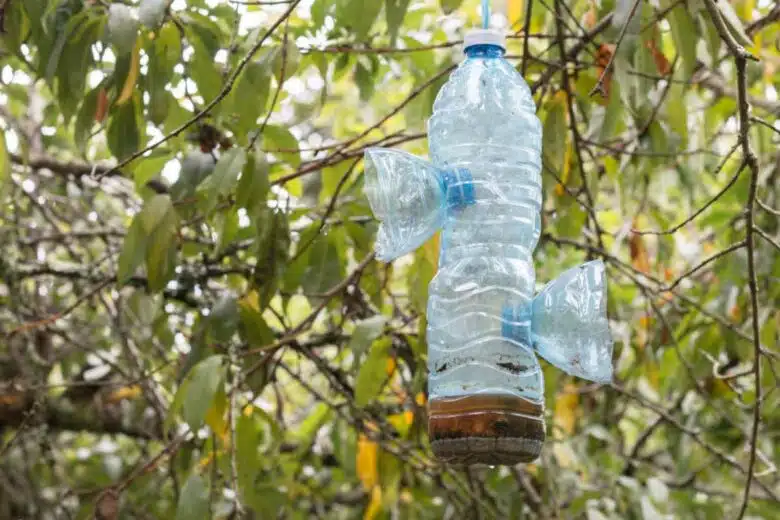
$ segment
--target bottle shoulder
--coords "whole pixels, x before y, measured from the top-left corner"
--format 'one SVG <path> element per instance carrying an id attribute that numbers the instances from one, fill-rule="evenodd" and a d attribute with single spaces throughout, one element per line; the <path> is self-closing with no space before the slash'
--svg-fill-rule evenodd
<path id="1" fill-rule="evenodd" d="M 468 58 L 459 65 L 439 91 L 434 102 L 433 109 L 434 116 L 438 113 L 450 110 L 461 110 L 465 109 L 494 111 L 503 107 L 521 108 L 525 112 L 535 113 L 536 109 L 530 89 L 520 73 L 504 58 Z"/>

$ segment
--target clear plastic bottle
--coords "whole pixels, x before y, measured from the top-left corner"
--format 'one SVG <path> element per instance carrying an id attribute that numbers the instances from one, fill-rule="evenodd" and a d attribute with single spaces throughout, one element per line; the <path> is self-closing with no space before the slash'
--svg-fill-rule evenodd
<path id="1" fill-rule="evenodd" d="M 434 448 L 440 456 L 456 460 L 498 457 L 531 460 L 537 457 L 544 438 L 542 379 L 539 363 L 530 346 L 530 313 L 513 313 L 513 309 L 529 309 L 535 288 L 535 274 L 531 255 L 540 236 L 541 185 L 540 164 L 542 132 L 529 87 L 514 67 L 504 59 L 501 43 L 492 41 L 490 32 L 474 31 L 466 43 L 466 58 L 439 92 L 428 124 L 432 162 L 440 167 L 468 172 L 470 178 L 447 186 L 448 191 L 461 189 L 464 183 L 473 185 L 474 199 L 448 210 L 442 233 L 442 253 L 439 270 L 430 287 L 428 308 L 429 423 L 429 431 Z M 517 337 L 508 337 L 508 327 L 512 327 Z M 480 460 L 491 464 L 500 461 Z"/>
<path id="2" fill-rule="evenodd" d="M 440 458 L 458 463 L 512 464 L 537 458 L 545 436 L 542 372 L 535 352 L 572 374 L 598 381 L 611 379 L 611 340 L 606 319 L 604 270 L 602 262 L 592 262 L 567 271 L 534 298 L 535 278 L 532 254 L 540 235 L 542 131 L 531 93 L 521 75 L 504 59 L 503 37 L 486 29 L 468 33 L 465 44 L 466 57 L 439 92 L 428 125 L 431 163 L 394 150 L 371 149 L 366 154 L 366 192 L 376 216 L 383 221 L 377 239 L 378 257 L 388 260 L 419 247 L 436 229 L 443 228 L 438 272 L 430 284 L 428 305 L 429 433 L 433 450 Z"/>

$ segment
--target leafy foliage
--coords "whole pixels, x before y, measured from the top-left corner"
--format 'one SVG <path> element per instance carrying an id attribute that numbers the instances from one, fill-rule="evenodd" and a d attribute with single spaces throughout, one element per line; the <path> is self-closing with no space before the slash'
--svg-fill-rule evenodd
<path id="1" fill-rule="evenodd" d="M 425 123 L 437 91 L 459 60 L 463 32 L 480 22 L 477 0 L 336 0 L 221 2 L 213 0 L 0 0 L 0 335 L 0 518 L 551 518 L 774 518 L 780 501 L 777 371 L 780 314 L 778 194 L 780 171 L 780 8 L 766 0 L 504 2 L 509 19 L 508 58 L 523 71 L 535 96 L 544 130 L 544 232 L 535 256 L 539 284 L 587 258 L 602 258 L 609 268 L 609 315 L 616 348 L 614 385 L 596 388 L 544 366 L 549 440 L 539 462 L 514 468 L 454 468 L 431 459 L 425 432 L 426 376 L 425 301 L 438 261 L 438 237 L 393 265 L 379 265 L 371 255 L 376 226 L 362 192 L 364 149 L 377 144 L 426 153 Z"/>

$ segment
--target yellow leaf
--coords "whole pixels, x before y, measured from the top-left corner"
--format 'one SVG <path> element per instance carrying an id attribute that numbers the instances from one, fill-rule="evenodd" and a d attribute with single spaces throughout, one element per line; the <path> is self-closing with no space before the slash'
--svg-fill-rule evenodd
<path id="1" fill-rule="evenodd" d="M 426 402 L 426 398 L 424 393 L 420 392 L 421 393 L 418 393 L 415 399 L 416 403 L 420 406 L 424 406 Z"/>
<path id="2" fill-rule="evenodd" d="M 571 160 L 573 152 L 573 146 L 572 141 L 568 132 L 567 131 L 566 138 L 566 149 L 563 162 L 563 169 L 561 175 L 561 180 L 563 185 L 566 185 L 568 181 L 570 172 Z"/>
<path id="3" fill-rule="evenodd" d="M 437 231 L 430 239 L 423 244 L 423 248 L 424 256 L 435 269 L 439 268 L 438 267 L 440 247 L 440 232 Z"/>
<path id="4" fill-rule="evenodd" d="M 644 330 L 648 330 L 649 329 L 650 321 L 650 317 L 647 315 L 643 315 L 645 316 L 640 317 L 639 322 L 640 327 Z"/>
<path id="5" fill-rule="evenodd" d="M 396 430 L 402 437 L 405 437 L 413 420 L 413 412 L 407 411 L 402 413 L 389 415 L 388 417 L 388 421 Z"/>
<path id="6" fill-rule="evenodd" d="M 139 36 L 137 40 L 132 52 L 130 67 L 121 92 L 119 97 L 116 102 L 117 105 L 121 105 L 128 101 L 132 97 L 138 77 L 140 64 L 140 46 L 141 40 Z"/>
<path id="7" fill-rule="evenodd" d="M 376 443 L 368 439 L 365 435 L 361 434 L 358 441 L 358 445 L 356 465 L 356 470 L 363 485 L 366 490 L 370 490 L 376 486 L 378 482 L 378 447 Z"/>
<path id="8" fill-rule="evenodd" d="M 364 520 L 372 520 L 376 518 L 382 507 L 382 494 L 380 486 L 373 486 L 371 493 L 371 499 L 369 504 L 365 512 L 364 516 Z"/>
<path id="9" fill-rule="evenodd" d="M 387 360 L 386 365 L 386 372 L 388 377 L 392 377 L 396 369 L 396 362 L 394 358 L 390 356 Z"/>
<path id="10" fill-rule="evenodd" d="M 753 17 L 753 9 L 754 11 L 756 0 L 743 0 L 742 2 L 740 16 L 745 22 L 750 22 Z"/>
<path id="11" fill-rule="evenodd" d="M 228 427 L 226 417 L 228 402 L 224 391 L 220 390 L 215 397 L 213 402 L 207 411 L 205 417 L 205 422 L 220 439 L 225 444 L 228 440 Z"/>
<path id="12" fill-rule="evenodd" d="M 519 27 L 522 23 L 523 10 L 524 4 L 524 0 L 508 0 L 507 15 L 509 23 L 511 28 Z"/>
<path id="13" fill-rule="evenodd" d="M 132 385 L 130 386 L 122 387 L 109 394 L 106 399 L 106 403 L 115 403 L 127 399 L 132 399 L 137 397 L 141 395 L 141 390 L 140 386 L 136 385 Z"/>
<path id="14" fill-rule="evenodd" d="M 570 435 L 574 432 L 577 416 L 579 401 L 579 396 L 575 385 L 569 383 L 564 386 L 563 391 L 557 395 L 555 403 L 554 423 L 556 427 L 555 430 L 560 436 L 560 431 Z"/>
<path id="15" fill-rule="evenodd" d="M 260 312 L 259 299 L 257 291 L 251 291 L 248 293 L 238 301 L 238 304 L 245 308 Z"/>

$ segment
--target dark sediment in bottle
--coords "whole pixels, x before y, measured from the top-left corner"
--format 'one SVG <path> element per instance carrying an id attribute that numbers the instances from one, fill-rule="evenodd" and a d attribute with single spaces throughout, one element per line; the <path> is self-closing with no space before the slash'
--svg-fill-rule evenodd
<path id="1" fill-rule="evenodd" d="M 433 452 L 439 459 L 456 464 L 512 465 L 517 463 L 534 461 L 539 455 L 546 434 L 543 417 L 543 404 L 538 404 L 519 397 L 504 395 L 477 394 L 470 396 L 432 399 L 429 403 L 429 435 Z"/>

